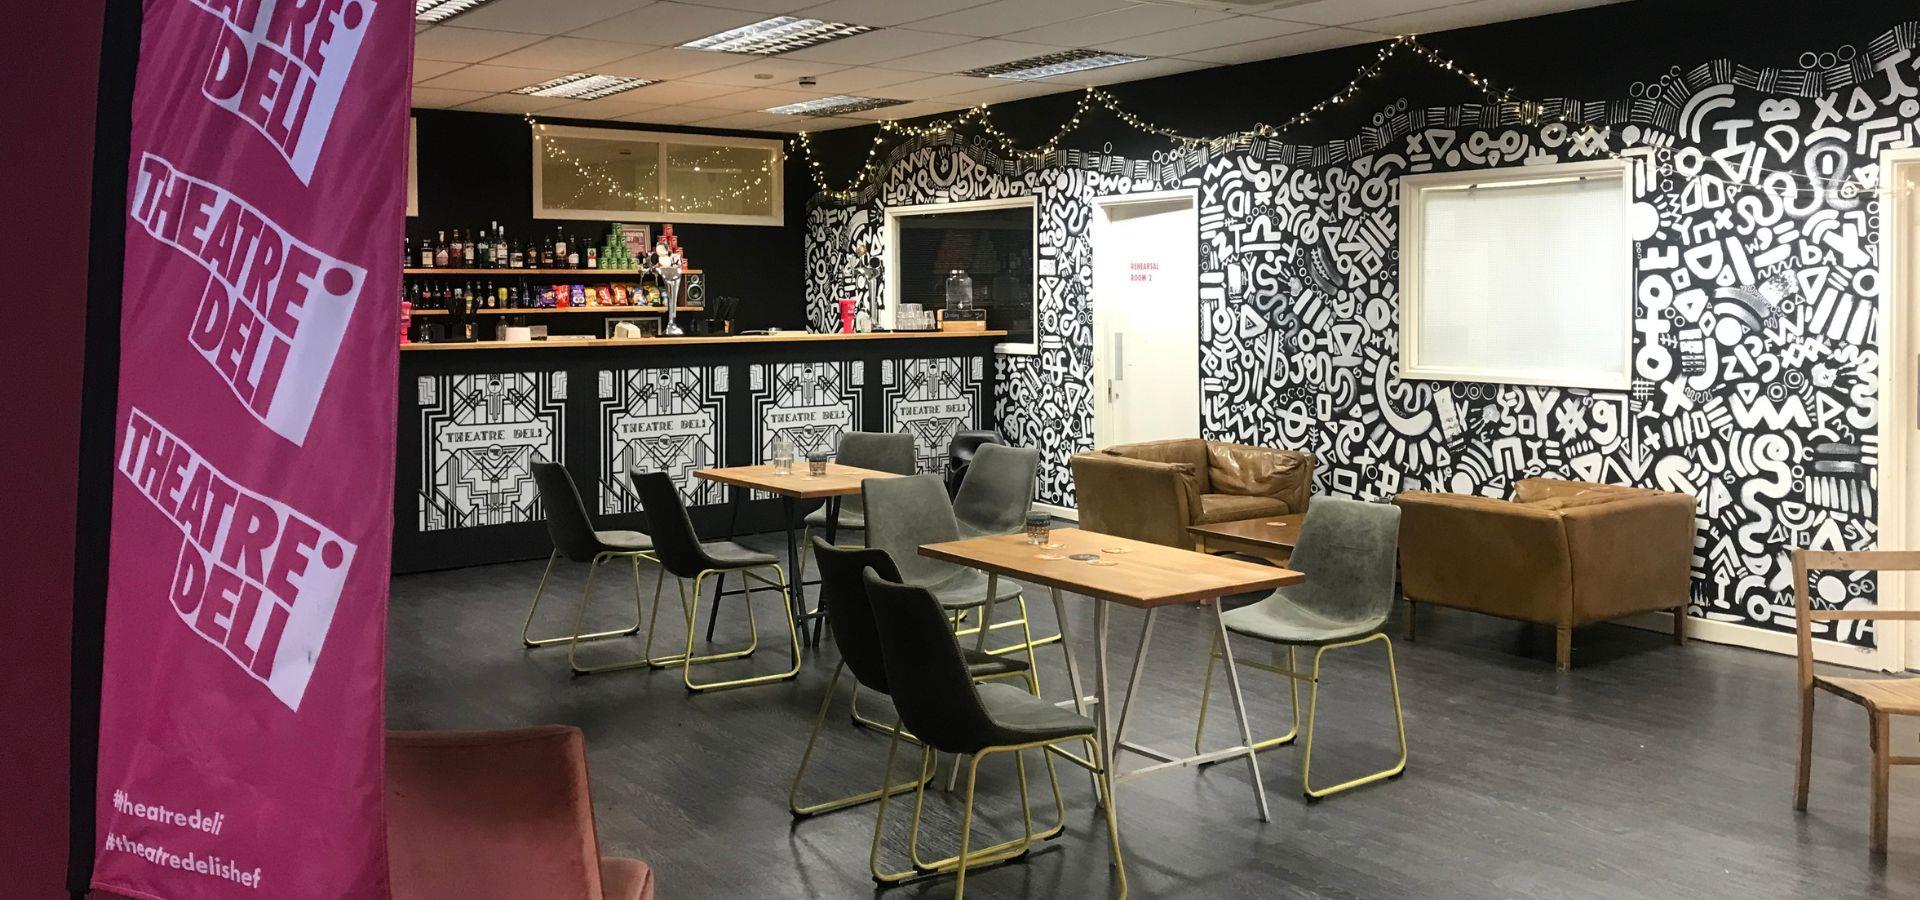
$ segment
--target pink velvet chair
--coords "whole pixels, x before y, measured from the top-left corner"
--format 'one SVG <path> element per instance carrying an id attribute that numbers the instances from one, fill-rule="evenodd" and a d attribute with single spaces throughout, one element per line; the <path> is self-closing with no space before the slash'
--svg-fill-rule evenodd
<path id="1" fill-rule="evenodd" d="M 641 861 L 599 856 L 582 734 L 576 727 L 554 725 L 519 730 L 487 732 L 390 732 L 387 737 L 387 804 L 389 865 L 392 897 L 536 900 L 651 900 L 654 894 L 651 870 Z"/>

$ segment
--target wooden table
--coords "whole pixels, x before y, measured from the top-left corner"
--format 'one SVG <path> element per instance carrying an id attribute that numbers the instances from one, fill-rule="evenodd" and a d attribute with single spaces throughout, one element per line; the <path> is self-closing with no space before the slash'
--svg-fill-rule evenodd
<path id="1" fill-rule="evenodd" d="M 1028 545 L 1023 534 L 986 537 L 921 546 L 922 555 L 1048 586 L 1062 633 L 1074 706 L 1085 714 L 1087 701 L 1070 641 L 1064 637 L 1068 624 L 1061 598 L 1063 590 L 1095 599 L 1095 691 L 1093 697 L 1102 759 L 1095 761 L 1111 795 L 1111 784 L 1160 771 L 1244 756 L 1249 764 L 1260 819 L 1270 818 L 1249 724 L 1219 602 L 1210 604 L 1243 744 L 1184 757 L 1124 741 L 1127 713 L 1144 669 L 1155 614 L 1163 607 L 1194 604 L 1222 596 L 1301 583 L 1306 577 L 1295 571 L 1076 529 L 1054 529 L 1049 546 Z M 1147 610 L 1126 698 L 1116 725 L 1109 704 L 1108 612 L 1114 603 Z M 1124 749 L 1154 759 L 1156 763 L 1124 773 L 1115 773 L 1116 752 Z M 1108 566 L 1070 558 L 1092 553 Z"/>
<path id="2" fill-rule="evenodd" d="M 896 478 L 898 474 L 828 462 L 824 475 L 810 476 L 808 460 L 796 458 L 790 474 L 779 474 L 772 463 L 755 465 L 701 469 L 694 472 L 694 476 L 734 487 L 732 503 L 734 531 L 737 527 L 739 510 L 751 489 L 777 495 L 781 498 L 788 553 L 788 576 L 791 588 L 790 597 L 797 623 L 819 618 L 819 611 L 806 611 L 804 604 L 804 588 L 808 582 L 799 578 L 801 549 L 798 538 L 801 523 L 797 502 L 804 499 L 823 499 L 827 501 L 827 541 L 832 544 L 837 536 L 840 497 L 860 493 L 863 480 L 874 478 Z M 708 638 L 712 639 L 713 615 L 718 606 L 717 598 L 710 610 Z M 823 632 L 817 622 L 811 641 L 817 645 Z"/>
<path id="3" fill-rule="evenodd" d="M 1232 551 L 1260 557 L 1284 565 L 1296 546 L 1305 514 L 1290 514 L 1226 522 L 1189 526 L 1188 531 L 1202 541 L 1202 546 L 1209 552 Z"/>

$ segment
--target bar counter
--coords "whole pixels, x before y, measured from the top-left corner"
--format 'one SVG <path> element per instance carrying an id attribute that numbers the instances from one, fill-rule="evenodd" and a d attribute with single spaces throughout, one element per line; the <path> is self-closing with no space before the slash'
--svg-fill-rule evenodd
<path id="1" fill-rule="evenodd" d="M 833 450 L 846 430 L 912 433 L 922 471 L 943 471 L 948 441 L 956 430 L 992 428 L 993 347 L 1005 332 L 808 333 L 795 331 L 766 335 L 402 344 L 394 570 L 399 573 L 544 557 L 552 549 L 529 463 L 549 459 L 565 463 L 601 528 L 645 530 L 645 520 L 626 473 L 661 469 L 673 475 L 703 536 L 774 530 L 780 526 L 780 504 L 757 493 L 736 505 L 723 485 L 691 477 L 695 469 L 756 463 L 769 458 L 775 438 L 785 437 L 802 457 L 813 449 Z"/>

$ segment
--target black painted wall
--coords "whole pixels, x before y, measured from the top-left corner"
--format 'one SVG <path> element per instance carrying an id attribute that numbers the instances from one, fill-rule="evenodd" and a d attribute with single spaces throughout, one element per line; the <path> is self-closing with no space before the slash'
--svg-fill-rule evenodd
<path id="1" fill-rule="evenodd" d="M 520 116 L 424 109 L 414 111 L 418 126 L 420 216 L 408 218 L 408 235 L 418 241 L 444 229 L 484 227 L 497 220 L 511 238 L 548 237 L 558 225 L 581 237 L 602 235 L 607 223 L 533 218 L 532 200 L 532 142 L 528 123 Z M 796 191 L 794 178 L 806 178 L 791 158 L 785 176 L 788 187 L 786 225 L 779 227 L 672 223 L 692 263 L 706 273 L 709 297 L 736 296 L 742 300 L 736 327 L 805 327 L 802 263 L 806 185 L 803 179 Z M 785 135 L 554 119 L 551 124 L 775 138 Z M 659 227 L 665 220 L 632 219 Z"/>

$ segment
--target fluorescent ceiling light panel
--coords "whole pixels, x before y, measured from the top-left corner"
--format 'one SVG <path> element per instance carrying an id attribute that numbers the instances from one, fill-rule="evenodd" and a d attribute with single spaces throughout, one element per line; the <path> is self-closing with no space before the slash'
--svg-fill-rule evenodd
<path id="1" fill-rule="evenodd" d="M 763 109 L 767 113 L 819 117 L 828 117 L 904 104 L 904 100 L 871 98 L 846 95 L 837 95 L 809 100 Z"/>
<path id="2" fill-rule="evenodd" d="M 777 16 L 762 21 L 721 32 L 680 45 L 683 49 L 689 49 L 761 55 L 773 55 L 825 43 L 875 30 L 874 27 L 787 16 Z"/>
<path id="3" fill-rule="evenodd" d="M 656 83 L 656 80 L 634 77 L 579 73 L 516 89 L 511 93 L 523 95 L 581 100 L 591 100 L 598 99 L 646 85 Z"/>
<path id="4" fill-rule="evenodd" d="M 1143 60 L 1147 57 L 1095 50 L 1079 49 L 1023 59 L 963 71 L 958 74 L 979 77 L 1030 80 L 1079 72 Z"/>
<path id="5" fill-rule="evenodd" d="M 490 0 L 415 0 L 415 8 L 416 20 L 431 23 L 441 22 L 490 2 Z"/>

